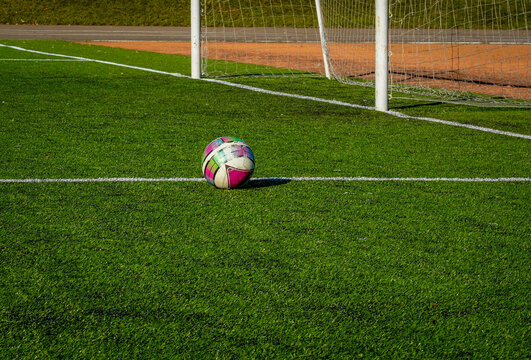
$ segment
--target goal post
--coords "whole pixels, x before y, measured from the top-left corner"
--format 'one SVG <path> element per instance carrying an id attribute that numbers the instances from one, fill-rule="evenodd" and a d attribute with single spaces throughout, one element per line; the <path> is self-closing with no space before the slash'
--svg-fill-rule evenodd
<path id="1" fill-rule="evenodd" d="M 201 0 L 191 0 L 191 67 L 191 77 L 194 79 L 199 79 L 201 76 Z"/>
<path id="2" fill-rule="evenodd" d="M 376 0 L 375 9 L 376 16 L 375 21 L 375 109 L 381 111 L 388 111 L 388 101 L 389 97 L 388 84 L 388 65 L 389 39 L 388 35 L 389 29 L 388 21 L 389 17 L 389 11 L 388 0 Z"/>
<path id="3" fill-rule="evenodd" d="M 321 44 L 321 48 L 323 56 L 323 60 L 325 72 L 325 76 L 329 79 L 332 79 L 329 65 L 329 55 L 326 37 L 325 31 L 324 24 L 322 9 L 320 0 L 315 0 L 316 15 L 317 15 L 319 30 L 319 35 Z"/>

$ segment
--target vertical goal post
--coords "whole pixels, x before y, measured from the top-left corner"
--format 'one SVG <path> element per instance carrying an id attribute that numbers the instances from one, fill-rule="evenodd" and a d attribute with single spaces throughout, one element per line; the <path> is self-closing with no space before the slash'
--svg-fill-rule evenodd
<path id="1" fill-rule="evenodd" d="M 389 11 L 388 0 L 376 0 L 375 8 L 376 16 L 375 23 L 376 27 L 375 32 L 375 109 L 381 111 L 389 111 L 388 102 L 389 97 L 388 90 L 389 38 L 388 34 Z"/>
<path id="2" fill-rule="evenodd" d="M 331 76 L 329 64 L 329 55 L 326 37 L 325 33 L 325 29 L 323 17 L 321 4 L 320 0 L 315 0 L 316 13 L 317 15 L 319 30 L 319 34 L 323 56 L 323 60 L 325 72 L 325 76 L 329 79 L 331 79 Z"/>
<path id="3" fill-rule="evenodd" d="M 191 77 L 194 79 L 201 79 L 201 0 L 191 0 Z"/>

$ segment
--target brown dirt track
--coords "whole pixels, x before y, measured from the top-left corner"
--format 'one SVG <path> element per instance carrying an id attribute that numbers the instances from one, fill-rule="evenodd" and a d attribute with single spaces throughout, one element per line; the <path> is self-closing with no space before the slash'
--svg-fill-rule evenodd
<path id="1" fill-rule="evenodd" d="M 390 66 L 394 83 L 399 83 L 419 85 L 480 93 L 491 95 L 531 100 L 531 77 L 529 73 L 531 58 L 531 45 L 441 44 L 391 44 Z M 301 70 L 319 73 L 323 72 L 320 44 L 316 43 L 299 44 L 295 43 L 208 43 L 210 58 Z M 374 45 L 366 44 L 328 44 L 334 59 L 341 59 L 346 56 L 340 54 L 355 54 L 358 60 L 355 66 L 357 74 L 348 70 L 341 74 L 347 76 L 360 75 L 360 70 L 366 78 L 372 78 L 374 69 Z M 190 42 L 118 41 L 86 42 L 95 45 L 190 56 Z"/>

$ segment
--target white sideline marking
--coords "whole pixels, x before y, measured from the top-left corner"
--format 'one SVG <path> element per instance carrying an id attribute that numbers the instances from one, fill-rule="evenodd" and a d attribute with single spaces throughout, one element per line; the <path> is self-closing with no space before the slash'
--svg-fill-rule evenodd
<path id="1" fill-rule="evenodd" d="M 74 178 L 56 179 L 52 178 L 32 179 L 0 179 L 0 183 L 80 183 L 103 182 L 201 182 L 206 180 L 203 178 L 148 178 L 126 177 L 114 177 L 110 178 Z"/>
<path id="2" fill-rule="evenodd" d="M 224 85 L 261 93 L 273 95 L 313 101 L 348 107 L 376 111 L 374 107 L 365 106 L 338 101 L 308 96 L 269 90 L 259 88 L 215 79 L 200 79 L 200 80 Z M 419 120 L 447 125 L 456 127 L 460 127 L 484 132 L 531 140 L 531 135 L 527 135 L 478 126 L 433 118 L 412 116 L 402 113 L 394 111 L 387 111 L 386 113 L 393 116 L 405 119 Z M 147 68 L 128 65 L 106 61 L 67 55 L 44 52 L 22 48 L 15 46 L 0 44 L 0 47 L 6 47 L 22 51 L 44 55 L 54 56 L 81 60 L 121 67 L 166 75 L 183 78 L 191 79 L 190 76 L 178 73 L 173 73 Z"/>
<path id="3" fill-rule="evenodd" d="M 337 105 L 355 108 L 369 110 L 375 110 L 374 107 L 365 106 L 356 104 L 348 103 L 336 100 L 332 100 L 303 95 L 286 93 L 277 91 L 268 90 L 251 86 L 235 83 L 225 81 L 216 79 L 200 79 L 203 81 L 216 83 L 260 93 L 294 98 L 305 100 L 309 100 L 318 102 L 322 102 Z"/>
<path id="4" fill-rule="evenodd" d="M 88 60 L 72 59 L 0 59 L 0 61 L 35 61 L 40 62 L 38 61 L 59 62 L 69 62 L 82 61 L 86 61 Z"/>
<path id="5" fill-rule="evenodd" d="M 251 181 L 308 181 L 332 181 L 355 182 L 466 182 L 470 183 L 483 182 L 531 182 L 531 178 L 525 177 L 478 178 L 450 178 L 406 177 L 402 178 L 398 177 L 383 178 L 373 177 L 271 177 L 267 178 L 259 178 L 251 179 Z M 56 179 L 52 178 L 32 179 L 0 179 L 0 183 L 86 183 L 109 182 L 204 182 L 205 178 L 185 178 L 181 177 L 173 178 L 149 178 L 127 177 L 115 177 L 111 178 L 74 178 Z"/>
<path id="6" fill-rule="evenodd" d="M 531 178 L 521 177 L 486 178 L 434 178 L 420 177 L 416 178 L 412 177 L 407 177 L 403 178 L 397 177 L 388 178 L 368 177 L 294 177 L 292 178 L 279 178 L 280 180 L 284 179 L 294 181 L 335 181 L 358 182 L 527 182 L 531 181 Z"/>

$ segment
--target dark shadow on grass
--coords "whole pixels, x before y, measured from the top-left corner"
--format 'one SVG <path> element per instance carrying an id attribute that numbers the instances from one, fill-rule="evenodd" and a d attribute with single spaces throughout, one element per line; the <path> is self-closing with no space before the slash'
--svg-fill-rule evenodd
<path id="1" fill-rule="evenodd" d="M 413 108 L 429 106 L 435 106 L 444 104 L 444 102 L 430 102 L 426 103 L 416 104 L 411 105 L 395 106 L 392 107 L 392 109 L 400 109 Z"/>
<path id="2" fill-rule="evenodd" d="M 222 76 L 218 76 L 215 78 L 223 80 L 226 79 L 251 78 L 258 77 L 262 78 L 267 77 L 285 77 L 289 74 L 290 75 L 294 74 L 291 71 L 290 73 L 284 72 L 280 72 L 278 73 L 273 73 L 269 75 L 264 76 L 264 75 L 265 74 L 261 73 L 235 74 Z M 324 77 L 321 75 L 309 72 L 301 72 L 303 71 L 294 73 L 296 75 L 310 75 L 313 77 L 317 78 Z"/>
<path id="3" fill-rule="evenodd" d="M 290 179 L 276 178 L 263 178 L 261 179 L 252 179 L 250 180 L 243 186 L 239 189 L 253 189 L 267 187 L 283 185 L 288 183 L 292 181 Z"/>

